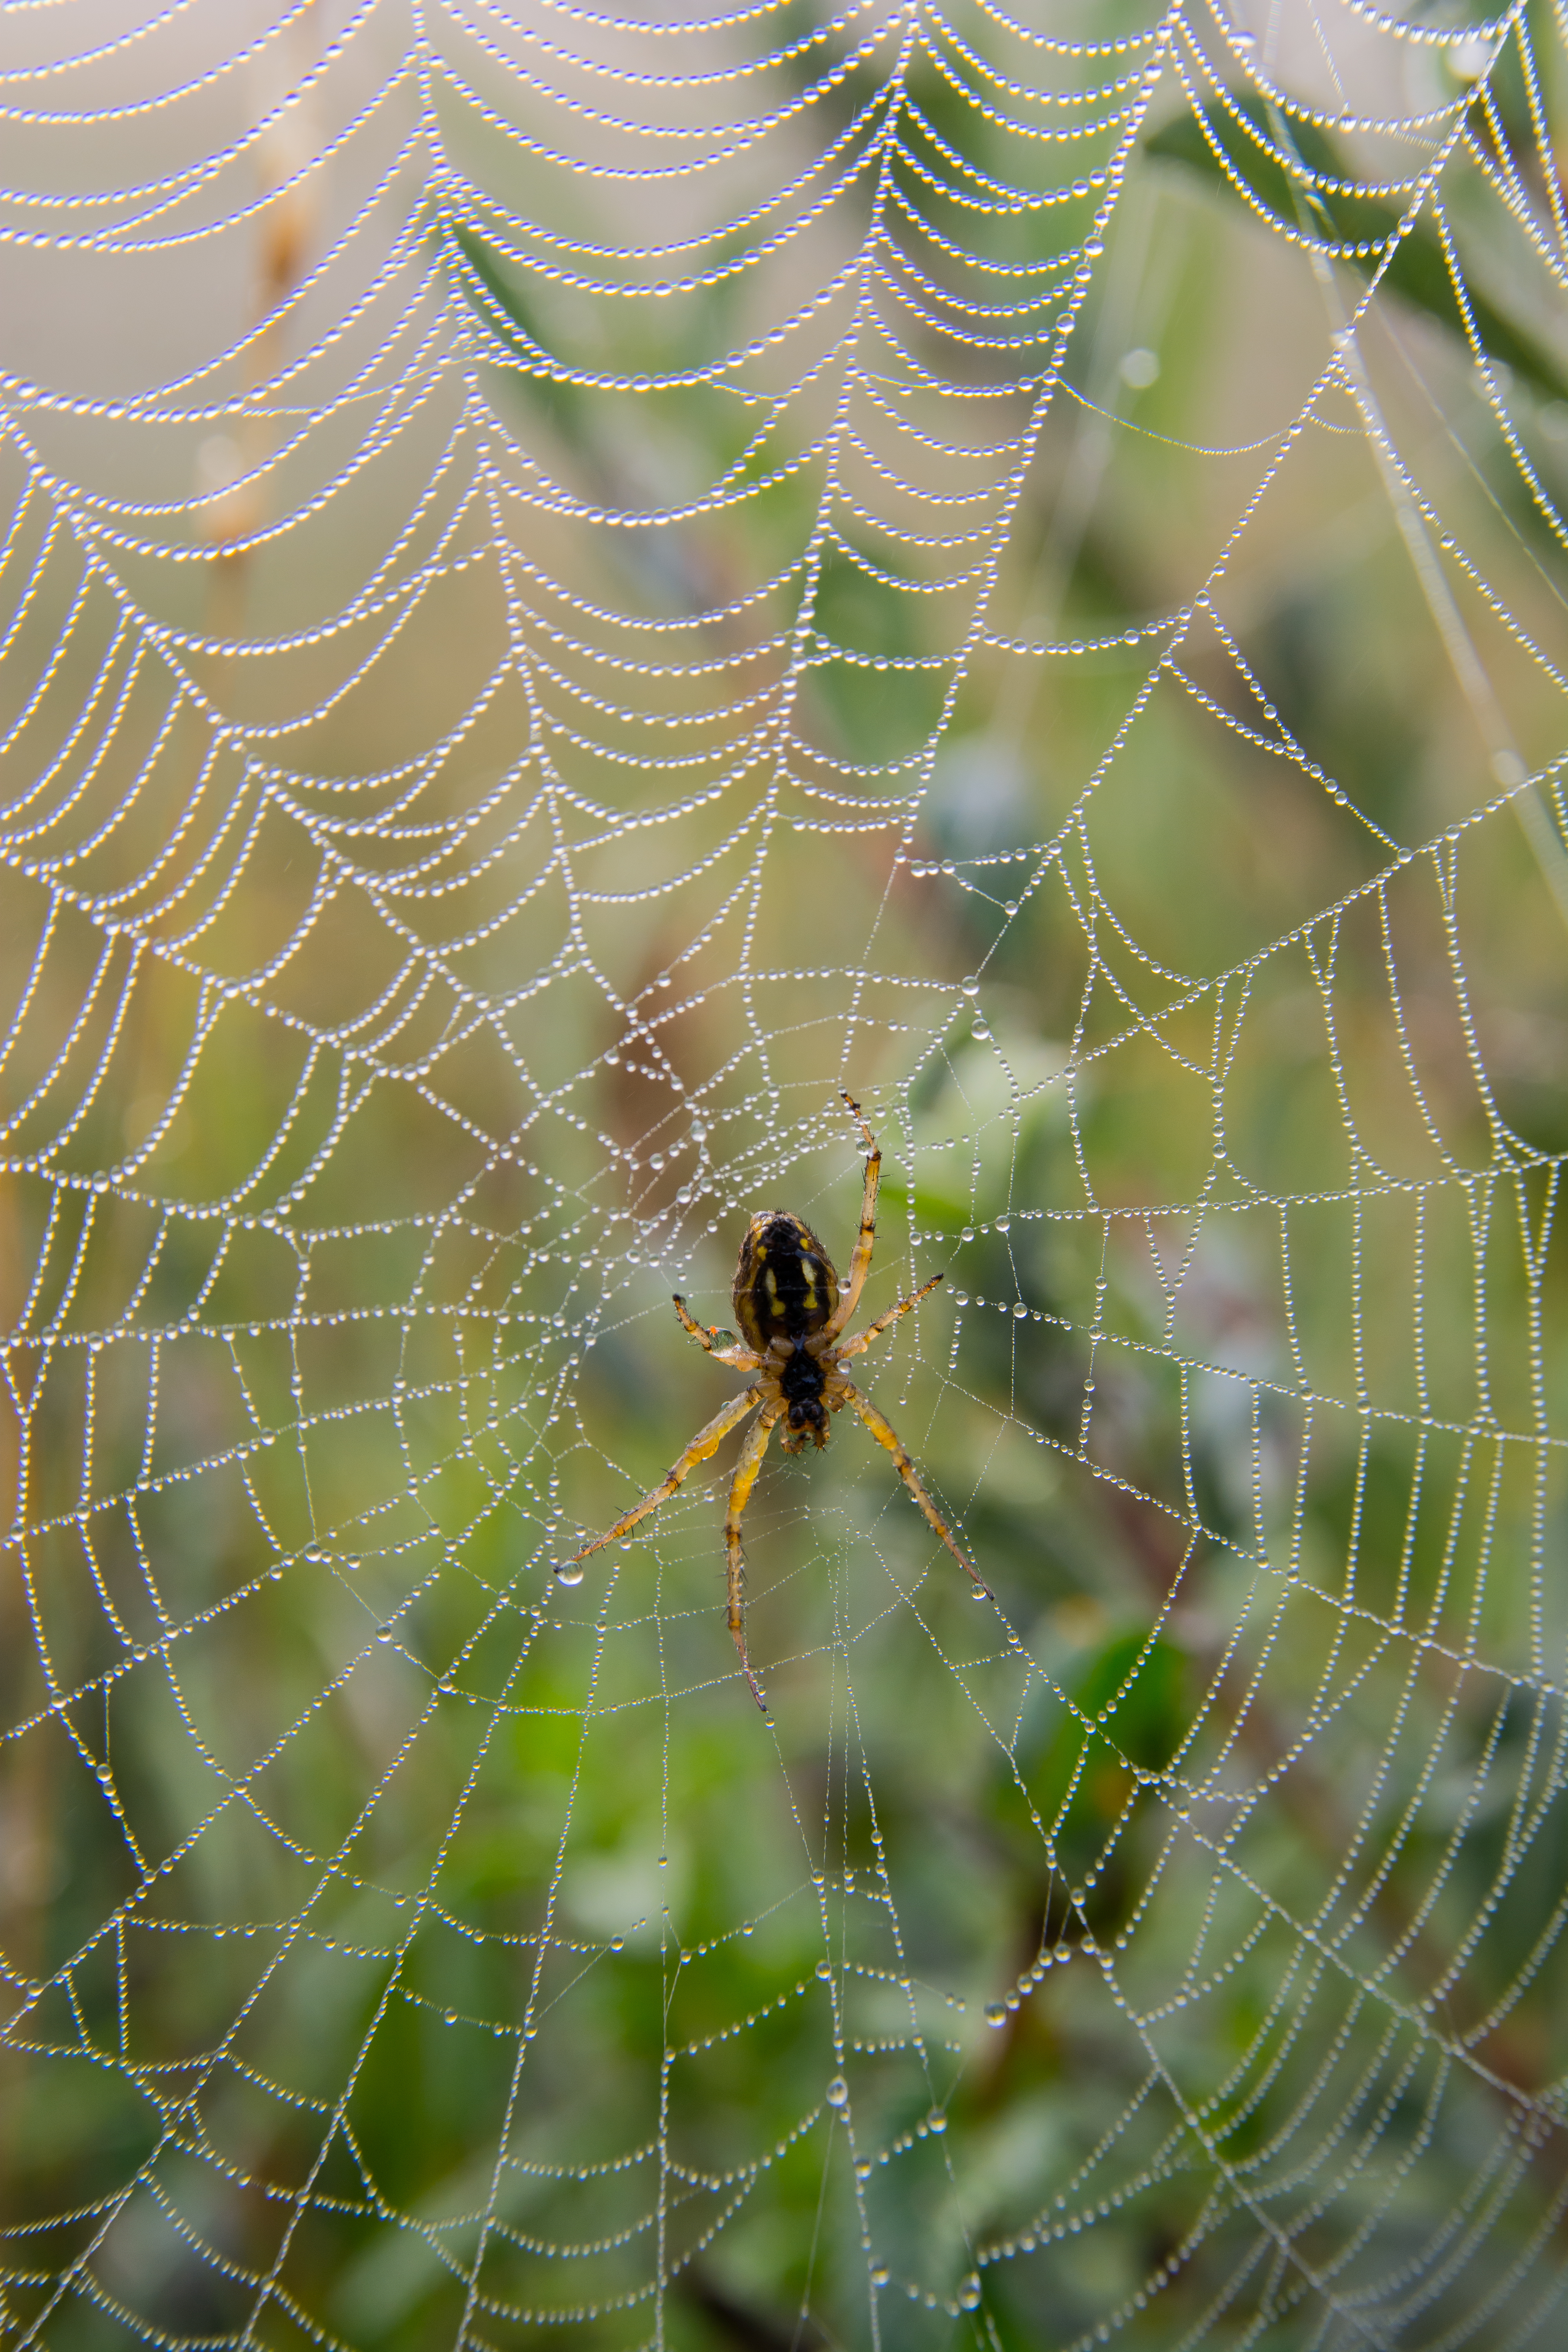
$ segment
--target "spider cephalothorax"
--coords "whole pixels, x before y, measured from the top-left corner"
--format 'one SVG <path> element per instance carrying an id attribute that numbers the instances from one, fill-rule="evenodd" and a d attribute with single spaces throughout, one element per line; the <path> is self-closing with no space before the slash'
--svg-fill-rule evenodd
<path id="1" fill-rule="evenodd" d="M 685 1328 L 718 1360 L 757 1377 L 698 1433 L 659 1486 L 579 1551 L 573 1564 L 621 1538 L 669 1496 L 699 1463 L 711 1456 L 730 1429 L 758 1407 L 733 1475 L 725 1526 L 730 1630 L 758 1706 L 764 1704 L 746 1654 L 742 1598 L 741 1520 L 773 1427 L 783 1423 L 781 1443 L 789 1454 L 827 1444 L 830 1415 L 847 1403 L 893 1458 L 899 1475 L 935 1533 L 970 1576 L 977 1597 L 987 1591 L 920 1481 L 910 1458 L 884 1416 L 841 1371 L 843 1361 L 861 1352 L 943 1278 L 936 1275 L 849 1339 L 838 1337 L 856 1309 L 873 1253 L 880 1154 L 857 1104 L 845 1096 L 868 1145 L 860 1226 L 847 1279 L 841 1285 L 822 1243 L 803 1221 L 785 1211 L 768 1211 L 752 1217 L 742 1245 L 732 1294 L 741 1340 L 722 1345 L 717 1328 L 702 1328 L 678 1295 L 673 1304 Z"/>

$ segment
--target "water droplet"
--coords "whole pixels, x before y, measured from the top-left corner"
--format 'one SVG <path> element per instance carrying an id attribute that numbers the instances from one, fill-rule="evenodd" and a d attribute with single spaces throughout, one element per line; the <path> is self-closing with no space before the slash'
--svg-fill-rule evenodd
<path id="1" fill-rule="evenodd" d="M 1005 902 L 1004 909 L 1005 916 L 1010 919 L 1016 916 L 1019 910 L 1017 901 L 1010 900 Z"/>
<path id="2" fill-rule="evenodd" d="M 994 1229 L 997 1233 L 1005 1234 L 1010 1230 L 1010 1216 L 1000 1216 L 994 1222 Z"/>
<path id="3" fill-rule="evenodd" d="M 389 1625 L 384 1625 L 377 1628 L 374 1638 L 380 1643 L 390 1643 L 393 1638 L 393 1628 Z"/>
<path id="4" fill-rule="evenodd" d="M 945 2132 L 948 2121 L 945 2113 L 934 2109 L 927 2118 L 927 2127 L 931 2133 L 939 2135 Z"/>
<path id="5" fill-rule="evenodd" d="M 555 1579 L 563 1587 L 573 1588 L 581 1585 L 584 1579 L 585 1571 L 582 1565 L 574 1560 L 559 1565 L 554 1571 Z"/>
<path id="6" fill-rule="evenodd" d="M 1005 2024 L 1008 2012 L 1005 2003 L 999 2002 L 991 2002 L 986 2005 L 983 2012 L 985 2023 L 991 2028 L 999 2029 Z"/>
<path id="7" fill-rule="evenodd" d="M 959 2290 L 957 2299 L 962 2309 L 973 2310 L 979 2307 L 982 2299 L 980 2283 L 977 2276 L 973 2274 L 963 2282 Z"/>
<path id="8" fill-rule="evenodd" d="M 825 1982 L 831 1981 L 833 1973 L 831 1963 L 825 1958 L 816 1962 L 815 1972 L 817 1978 Z"/>
<path id="9" fill-rule="evenodd" d="M 952 1294 L 955 1306 L 965 1307 L 970 1303 L 968 1294 L 961 1291 L 956 1291 Z"/>
<path id="10" fill-rule="evenodd" d="M 611 1940 L 610 1948 L 613 1952 L 618 1952 L 624 1949 L 626 1940 L 624 1937 L 617 1936 Z"/>
<path id="11" fill-rule="evenodd" d="M 974 1234 L 973 1227 L 966 1226 L 962 1229 L 960 1238 L 963 1243 L 968 1243 L 973 1241 Z"/>
<path id="12" fill-rule="evenodd" d="M 826 2096 L 827 2103 L 836 2109 L 842 2109 L 848 2105 L 849 2092 L 847 2081 L 840 2075 L 831 2079 L 826 2086 Z"/>
<path id="13" fill-rule="evenodd" d="M 976 1601 L 984 1601 L 992 1597 L 987 1589 L 977 1581 L 971 1583 L 970 1597 Z"/>
<path id="14" fill-rule="evenodd" d="M 973 1024 L 972 1034 L 975 1041 L 984 1042 L 990 1038 L 991 1033 L 987 1024 L 978 1019 Z"/>
<path id="15" fill-rule="evenodd" d="M 1016 1319 L 1026 1318 L 1029 1311 L 1026 1302 L 1018 1301 L 1015 1303 L 1012 1312 Z"/>
<path id="16" fill-rule="evenodd" d="M 885 2266 L 879 2264 L 872 2269 L 869 2275 L 872 2285 L 879 2289 L 887 2285 L 889 2280 L 889 2273 Z"/>

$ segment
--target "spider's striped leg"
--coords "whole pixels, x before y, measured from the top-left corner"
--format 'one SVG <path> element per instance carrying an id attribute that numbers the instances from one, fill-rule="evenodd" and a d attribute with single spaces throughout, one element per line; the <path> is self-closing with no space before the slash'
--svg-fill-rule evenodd
<path id="1" fill-rule="evenodd" d="M 875 1238 L 876 1211 L 879 1181 L 880 1151 L 858 1104 L 846 1092 L 843 1097 L 859 1125 L 868 1148 L 860 1223 L 848 1270 L 847 1287 L 825 1328 L 824 1337 L 832 1341 L 855 1313 L 871 1260 Z"/>
<path id="2" fill-rule="evenodd" d="M 755 1370 L 762 1360 L 741 1341 L 722 1348 L 716 1344 L 717 1326 L 710 1328 L 700 1326 L 690 1314 L 682 1297 L 678 1294 L 673 1296 L 673 1303 L 682 1326 L 716 1360 L 740 1370 Z"/>
<path id="3" fill-rule="evenodd" d="M 911 1459 L 893 1428 L 874 1404 L 846 1380 L 842 1388 L 854 1410 L 879 1443 L 892 1455 L 896 1469 L 930 1526 L 971 1579 L 977 1597 L 992 1597 L 923 1487 Z"/>
<path id="4" fill-rule="evenodd" d="M 767 1707 L 749 1661 L 744 1634 L 742 1592 L 743 1571 L 741 1539 L 741 1519 L 758 1474 L 773 1426 L 787 1408 L 782 1400 L 765 1408 L 749 1431 L 735 1470 L 725 1524 L 728 1610 L 728 1623 L 744 1674 L 759 1706 L 765 1715 Z"/>
<path id="5" fill-rule="evenodd" d="M 692 1469 L 715 1453 L 725 1435 L 762 1400 L 761 1385 L 754 1385 L 729 1402 L 693 1439 L 659 1485 L 620 1517 L 605 1533 L 589 1542 L 574 1556 L 573 1565 L 617 1540 L 672 1494 Z"/>
<path id="6" fill-rule="evenodd" d="M 901 1299 L 886 1310 L 863 1330 L 846 1342 L 835 1351 L 837 1360 L 843 1360 L 864 1350 L 898 1319 L 916 1307 L 924 1297 L 946 1277 L 941 1272 L 931 1277 L 914 1293 Z"/>

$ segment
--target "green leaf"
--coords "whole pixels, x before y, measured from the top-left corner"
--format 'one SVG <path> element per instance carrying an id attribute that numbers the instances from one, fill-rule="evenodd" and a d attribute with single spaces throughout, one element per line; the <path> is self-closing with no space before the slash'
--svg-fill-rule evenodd
<path id="1" fill-rule="evenodd" d="M 577 387 L 563 375 L 521 293 L 486 242 L 459 220 L 450 224 L 452 236 L 479 282 L 481 297 L 459 278 L 458 284 L 487 330 L 510 353 L 527 382 L 529 395 L 546 412 L 554 426 L 570 444 L 580 446 L 585 436 L 582 398 Z"/>
<path id="2" fill-rule="evenodd" d="M 1307 236 L 1371 279 L 1387 260 L 1379 283 L 1470 346 L 1465 316 L 1437 231 L 1421 218 L 1399 235 L 1405 214 L 1385 200 L 1346 188 L 1316 186 L 1311 174 L 1332 182 L 1352 183 L 1355 175 L 1321 128 L 1268 107 L 1254 92 L 1218 100 L 1161 129 L 1145 142 L 1148 154 L 1184 166 L 1236 204 L 1284 232 Z M 1548 399 L 1568 399 L 1568 374 L 1555 358 L 1473 288 L 1466 288 L 1473 331 L 1489 356 L 1507 366 Z M 1296 152 L 1284 152 L 1272 124 L 1281 124 Z"/>

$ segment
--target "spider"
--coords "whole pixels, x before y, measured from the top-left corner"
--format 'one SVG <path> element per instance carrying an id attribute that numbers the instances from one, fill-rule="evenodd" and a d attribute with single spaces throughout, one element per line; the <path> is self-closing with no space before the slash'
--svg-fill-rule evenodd
<path id="1" fill-rule="evenodd" d="M 871 1263 L 881 1154 L 858 1104 L 846 1093 L 843 1097 L 868 1146 L 860 1225 L 847 1279 L 841 1286 L 823 1244 L 804 1221 L 785 1211 L 764 1211 L 752 1217 L 742 1244 L 731 1297 L 742 1339 L 699 1325 L 679 1294 L 672 1301 L 682 1327 L 716 1361 L 759 1376 L 700 1431 L 659 1484 L 574 1556 L 571 1568 L 621 1538 L 674 1493 L 694 1467 L 712 1456 L 730 1430 L 756 1410 L 733 1475 L 725 1526 L 729 1629 L 758 1707 L 767 1709 L 747 1654 L 742 1611 L 742 1518 L 774 1427 L 783 1423 L 782 1444 L 789 1454 L 828 1443 L 828 1415 L 847 1403 L 892 1458 L 898 1474 L 935 1534 L 970 1577 L 976 1600 L 991 1596 L 922 1485 L 910 1457 L 885 1416 L 844 1376 L 842 1363 L 868 1348 L 944 1278 L 939 1272 L 856 1335 L 841 1342 L 839 1335 L 855 1312 Z"/>

